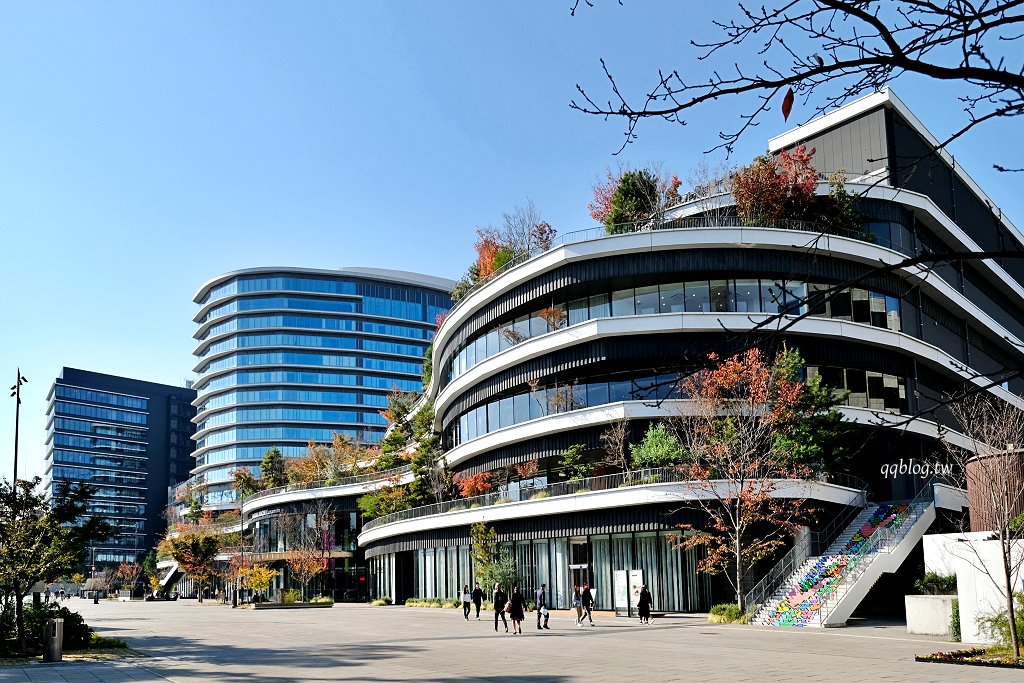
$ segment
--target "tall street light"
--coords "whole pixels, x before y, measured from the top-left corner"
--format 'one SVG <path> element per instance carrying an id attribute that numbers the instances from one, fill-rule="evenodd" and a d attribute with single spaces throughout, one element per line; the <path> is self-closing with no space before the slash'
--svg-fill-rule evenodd
<path id="1" fill-rule="evenodd" d="M 16 485 L 18 477 L 18 456 L 19 434 L 20 412 L 21 399 L 20 396 L 20 388 L 28 380 L 20 373 L 20 366 L 17 370 L 17 380 L 15 385 L 11 387 L 11 396 L 16 398 L 15 444 L 14 447 L 14 478 L 11 485 Z"/>

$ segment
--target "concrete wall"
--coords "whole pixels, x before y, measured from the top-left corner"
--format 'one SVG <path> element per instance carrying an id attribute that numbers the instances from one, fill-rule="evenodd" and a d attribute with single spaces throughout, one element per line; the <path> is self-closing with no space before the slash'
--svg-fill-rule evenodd
<path id="1" fill-rule="evenodd" d="M 906 595 L 905 599 L 907 626 L 907 630 L 909 634 L 932 635 L 949 637 L 953 601 L 958 596 L 952 595 Z"/>
<path id="2" fill-rule="evenodd" d="M 931 535 L 924 537 L 925 570 L 946 574 L 955 574 L 957 579 L 962 641 L 970 643 L 992 643 L 992 638 L 978 627 L 978 617 L 992 614 L 1005 609 L 1002 587 L 1002 568 L 998 542 L 984 539 L 991 537 L 989 533 Z M 1024 591 L 1024 567 L 1013 576 L 1014 591 Z M 1014 560 L 1024 565 L 1024 543 L 1018 542 L 1014 550 Z"/>

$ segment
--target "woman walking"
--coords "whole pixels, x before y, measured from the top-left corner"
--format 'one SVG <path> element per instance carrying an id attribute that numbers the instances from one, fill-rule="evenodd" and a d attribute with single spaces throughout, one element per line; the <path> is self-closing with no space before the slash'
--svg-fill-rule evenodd
<path id="1" fill-rule="evenodd" d="M 469 620 L 468 619 L 471 609 L 470 607 L 471 603 L 471 595 L 468 584 L 465 584 L 461 596 L 462 601 L 463 605 L 464 615 L 465 620 Z"/>
<path id="2" fill-rule="evenodd" d="M 525 601 L 517 586 L 513 590 L 510 601 L 509 615 L 512 621 L 514 634 L 521 634 L 521 624 L 525 617 Z"/>
<path id="3" fill-rule="evenodd" d="M 592 614 L 595 604 L 592 591 L 589 584 L 584 584 L 581 596 L 583 608 L 591 626 L 594 625 Z M 582 616 L 580 620 L 582 624 Z"/>
<path id="4" fill-rule="evenodd" d="M 577 627 L 581 626 L 583 617 L 582 596 L 578 585 L 574 585 L 571 604 L 576 613 L 577 617 L 576 622 Z"/>
<path id="5" fill-rule="evenodd" d="M 646 585 L 643 585 L 639 597 L 638 602 L 639 616 L 641 624 L 650 624 L 651 609 L 653 602 L 652 596 Z"/>
<path id="6" fill-rule="evenodd" d="M 494 613 L 494 631 L 498 632 L 498 623 L 499 615 L 505 627 L 505 632 L 508 633 L 508 623 L 505 614 L 505 608 L 507 601 L 507 596 L 501 589 L 500 585 L 496 583 L 492 594 L 492 598 Z"/>

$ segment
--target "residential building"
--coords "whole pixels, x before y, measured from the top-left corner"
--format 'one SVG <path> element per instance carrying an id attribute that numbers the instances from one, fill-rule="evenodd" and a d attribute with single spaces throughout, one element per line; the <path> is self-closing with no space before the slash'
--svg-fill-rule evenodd
<path id="1" fill-rule="evenodd" d="M 96 492 L 87 512 L 107 517 L 117 528 L 117 533 L 105 541 L 95 543 L 90 549 L 90 563 L 99 567 L 140 560 L 160 540 L 166 528 L 166 494 L 169 484 L 187 476 L 194 444 L 192 440 L 195 391 L 186 386 L 173 386 L 64 367 L 48 393 L 46 455 L 44 489 L 52 499 L 58 498 L 66 484 L 84 483 L 95 487 Z"/>

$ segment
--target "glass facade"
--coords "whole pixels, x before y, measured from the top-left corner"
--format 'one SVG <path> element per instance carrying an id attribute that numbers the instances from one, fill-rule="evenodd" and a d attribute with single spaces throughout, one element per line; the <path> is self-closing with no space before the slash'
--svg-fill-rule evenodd
<path id="1" fill-rule="evenodd" d="M 696 280 L 620 290 L 553 304 L 542 317 L 540 311 L 501 321 L 492 329 L 469 339 L 445 364 L 444 378 L 451 381 L 486 359 L 528 339 L 559 329 L 599 318 L 690 312 L 724 313 L 728 312 L 777 314 L 784 313 L 805 314 L 867 324 L 896 331 L 902 331 L 900 299 L 856 287 L 827 296 L 825 291 L 830 285 L 781 280 L 753 279 Z"/>
<path id="2" fill-rule="evenodd" d="M 277 446 L 287 458 L 304 455 L 309 442 L 330 442 L 335 432 L 362 443 L 377 443 L 387 424 L 379 414 L 392 390 L 422 391 L 423 356 L 434 335 L 437 316 L 452 307 L 448 291 L 434 279 L 407 273 L 384 274 L 379 278 L 345 272 L 286 270 L 280 272 L 240 273 L 201 291 L 195 300 L 202 308 L 197 320 L 197 425 L 194 475 L 207 478 L 207 503 L 226 503 L 235 499 L 226 475 L 234 466 L 258 464 L 267 450 Z"/>
<path id="3" fill-rule="evenodd" d="M 546 585 L 548 606 L 558 609 L 570 609 L 572 586 L 588 584 L 592 587 L 597 610 L 636 611 L 636 604 L 619 604 L 613 590 L 616 572 L 639 570 L 652 594 L 657 611 L 684 612 L 704 611 L 710 608 L 711 590 L 708 574 L 696 572 L 701 556 L 699 552 L 678 550 L 678 531 L 643 532 L 565 537 L 553 537 L 500 543 L 500 548 L 515 559 L 517 572 L 522 582 L 520 588 L 529 602 L 534 600 L 534 591 L 542 584 Z M 469 545 L 411 550 L 413 580 L 412 597 L 457 599 L 462 586 L 476 581 Z M 389 553 L 370 558 L 369 564 L 374 598 L 396 595 L 395 555 Z"/>
<path id="4" fill-rule="evenodd" d="M 94 489 L 94 496 L 87 508 L 89 513 L 106 516 L 117 530 L 113 536 L 90 547 L 88 561 L 99 570 L 124 561 L 139 561 L 154 546 L 166 525 L 163 516 L 167 487 L 186 473 L 194 445 L 192 441 L 195 391 L 187 388 L 173 387 L 68 368 L 64 368 L 48 396 L 45 487 L 51 498 L 58 499 L 67 485 L 88 484 Z"/>

